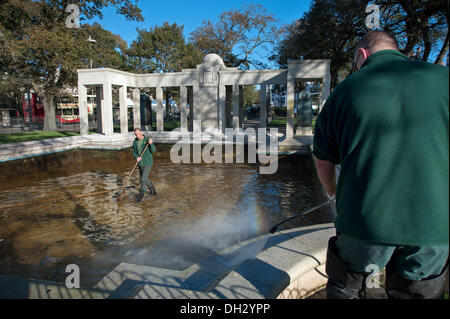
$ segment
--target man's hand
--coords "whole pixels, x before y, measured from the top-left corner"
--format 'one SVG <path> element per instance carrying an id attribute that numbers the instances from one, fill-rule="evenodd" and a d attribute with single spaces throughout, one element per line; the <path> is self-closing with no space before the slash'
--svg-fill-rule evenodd
<path id="1" fill-rule="evenodd" d="M 152 144 L 152 140 L 153 139 L 149 138 L 148 143 L 149 145 Z"/>
<path id="2" fill-rule="evenodd" d="M 136 159 L 138 163 L 139 162 L 142 160 L 142 157 L 139 157 Z"/>

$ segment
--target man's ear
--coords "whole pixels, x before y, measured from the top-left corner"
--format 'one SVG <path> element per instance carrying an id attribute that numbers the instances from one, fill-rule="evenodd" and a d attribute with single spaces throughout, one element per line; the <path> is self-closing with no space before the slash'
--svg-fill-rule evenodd
<path id="1" fill-rule="evenodd" d="M 358 54 L 359 52 L 363 57 L 365 61 L 370 55 L 369 51 L 368 50 L 363 48 L 359 48 L 358 50 Z"/>

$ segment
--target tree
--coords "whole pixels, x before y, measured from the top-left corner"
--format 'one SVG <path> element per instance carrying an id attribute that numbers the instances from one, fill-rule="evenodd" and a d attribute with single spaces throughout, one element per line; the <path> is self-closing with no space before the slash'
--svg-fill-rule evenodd
<path id="1" fill-rule="evenodd" d="M 256 88 L 254 85 L 248 85 L 244 86 L 244 107 L 251 106 L 257 104 L 259 104 L 260 100 L 260 92 Z"/>
<path id="2" fill-rule="evenodd" d="M 428 61 L 433 48 L 436 48 L 439 42 L 444 42 L 441 46 L 441 51 L 444 55 L 448 48 L 448 15 L 447 13 L 448 5 L 447 1 L 443 0 L 424 1 L 418 0 L 380 0 L 376 2 L 380 7 L 382 14 L 382 20 L 383 29 L 388 31 L 396 37 L 400 44 L 402 52 L 409 56 L 416 55 L 418 51 L 423 53 L 419 58 L 423 61 Z M 438 63 L 444 58 L 438 56 L 434 63 Z"/>
<path id="3" fill-rule="evenodd" d="M 119 38 L 101 29 L 100 25 L 88 26 L 84 25 L 79 29 L 67 27 L 66 22 L 68 14 L 65 10 L 70 1 L 57 0 L 37 1 L 27 0 L 23 1 L 15 0 L 2 1 L 0 8 L 0 25 L 3 36 L 0 43 L 5 49 L 1 50 L 2 57 L 1 70 L 2 74 L 7 74 L 6 80 L 21 79 L 21 85 L 32 87 L 37 94 L 43 99 L 45 113 L 44 130 L 56 130 L 54 98 L 57 96 L 62 95 L 65 89 L 77 84 L 77 69 L 87 67 L 90 59 L 96 57 L 96 53 L 102 55 L 96 59 L 103 64 L 115 65 L 118 61 L 117 55 L 109 50 L 111 42 L 104 43 L 98 40 L 103 39 L 116 42 L 118 47 L 123 45 Z M 105 7 L 111 5 L 116 6 L 118 14 L 123 14 L 126 18 L 142 21 L 142 16 L 138 7 L 132 4 L 130 0 L 107 0 L 101 1 L 91 0 L 77 1 L 79 9 L 81 21 L 98 16 L 102 17 L 101 10 Z M 98 45 L 91 50 L 87 41 L 88 34 L 98 37 L 97 41 Z"/>
<path id="4" fill-rule="evenodd" d="M 203 21 L 202 25 L 195 30 L 190 34 L 191 42 L 205 54 L 211 53 L 215 53 L 221 56 L 227 66 L 238 67 L 245 69 L 249 69 L 252 67 L 263 68 L 264 64 L 259 60 L 262 56 L 262 52 L 269 52 L 269 46 L 277 41 L 282 30 L 276 24 L 276 19 L 261 6 L 252 4 L 243 9 L 226 11 L 219 16 L 219 21 L 215 24 L 209 20 Z"/>
<path id="5" fill-rule="evenodd" d="M 195 68 L 196 65 L 201 63 L 203 56 L 193 45 L 186 42 L 183 32 L 184 27 L 176 24 L 170 24 L 166 22 L 161 26 L 153 26 L 150 30 L 138 29 L 138 35 L 136 40 L 132 42 L 131 47 L 127 50 L 128 62 L 130 68 L 136 72 L 157 73 L 179 72 L 184 68 Z M 166 97 L 166 115 L 168 118 L 170 111 L 170 97 L 175 97 L 179 92 L 168 88 L 164 88 Z"/>
<path id="6" fill-rule="evenodd" d="M 332 59 L 331 70 L 333 87 L 350 73 L 353 60 L 353 50 L 359 37 L 369 31 L 366 27 L 366 20 L 367 14 L 365 10 L 370 1 L 366 0 L 339 1 L 335 0 L 314 0 L 309 9 L 301 18 L 286 27 L 286 32 L 276 48 L 275 53 L 270 59 L 277 62 L 282 67 L 286 67 L 288 59 L 298 59 L 302 56 L 311 59 Z M 444 0 L 425 1 L 413 0 L 381 0 L 373 2 L 380 7 L 380 29 L 387 31 L 397 38 L 401 51 L 410 56 L 421 50 L 420 60 L 429 61 L 431 52 L 442 42 L 441 51 L 434 62 L 439 64 L 443 59 L 448 49 L 448 19 Z"/>

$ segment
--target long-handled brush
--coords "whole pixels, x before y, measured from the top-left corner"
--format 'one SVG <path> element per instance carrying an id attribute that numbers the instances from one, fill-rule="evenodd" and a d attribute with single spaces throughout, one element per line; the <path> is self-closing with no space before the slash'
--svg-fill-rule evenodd
<path id="1" fill-rule="evenodd" d="M 136 168 L 138 164 L 137 160 L 132 170 L 128 176 L 120 191 L 117 196 L 117 201 L 122 201 L 125 195 L 125 191 L 126 185 L 127 185 L 130 178 Z M 141 152 L 140 157 L 142 157 L 142 156 L 149 145 L 148 142 L 147 142 L 145 147 L 143 151 Z"/>

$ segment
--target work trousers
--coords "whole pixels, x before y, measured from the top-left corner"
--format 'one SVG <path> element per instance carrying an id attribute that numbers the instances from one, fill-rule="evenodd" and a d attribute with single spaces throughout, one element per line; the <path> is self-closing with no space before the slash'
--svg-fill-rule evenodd
<path id="1" fill-rule="evenodd" d="M 391 245 L 368 242 L 340 233 L 330 239 L 327 252 L 326 271 L 329 278 L 326 289 L 328 298 L 333 299 L 359 299 L 366 286 L 369 275 L 386 267 L 386 291 L 388 298 L 405 299 L 413 299 L 442 298 L 445 287 L 445 276 L 448 268 L 449 245 L 435 246 L 413 246 Z"/>
<path id="2" fill-rule="evenodd" d="M 152 183 L 149 178 L 149 175 L 151 171 L 152 165 L 148 166 L 139 167 L 140 177 L 141 184 L 140 191 L 142 193 L 146 192 L 145 191 L 145 189 L 146 185 L 151 193 L 151 191 Z"/>

